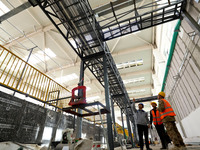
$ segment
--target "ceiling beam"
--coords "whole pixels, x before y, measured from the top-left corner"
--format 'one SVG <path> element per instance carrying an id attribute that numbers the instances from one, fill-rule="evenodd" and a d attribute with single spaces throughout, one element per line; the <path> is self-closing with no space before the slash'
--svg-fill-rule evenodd
<path id="1" fill-rule="evenodd" d="M 154 47 L 150 44 L 148 45 L 140 46 L 133 48 L 122 50 L 120 52 L 116 52 L 112 53 L 113 58 L 114 57 L 124 55 L 129 54 L 133 52 L 143 51 L 146 50 L 150 49 L 150 50 Z M 80 58 L 79 61 L 78 61 L 75 63 L 68 64 L 64 66 L 61 67 L 63 68 L 58 68 L 52 69 L 45 73 L 48 74 L 52 72 L 58 71 L 62 69 L 68 69 L 74 67 L 79 67 L 80 65 Z"/>
<path id="2" fill-rule="evenodd" d="M 2 46 L 6 47 L 9 47 L 14 45 L 18 43 L 16 42 L 21 42 L 27 40 L 27 38 L 30 38 L 35 36 L 44 32 L 46 32 L 50 30 L 55 28 L 53 24 L 49 24 L 51 25 L 48 25 L 44 27 L 40 28 L 36 31 L 33 32 L 31 31 L 26 34 L 23 35 L 19 37 L 16 37 L 15 40 L 14 40 L 9 41 Z"/>

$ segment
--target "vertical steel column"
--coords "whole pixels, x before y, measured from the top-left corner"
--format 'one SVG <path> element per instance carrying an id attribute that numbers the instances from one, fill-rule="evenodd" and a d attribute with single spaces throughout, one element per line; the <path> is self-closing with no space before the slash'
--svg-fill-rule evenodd
<path id="1" fill-rule="evenodd" d="M 114 107 L 114 103 L 112 99 L 113 98 L 109 98 L 111 99 L 111 105 L 112 113 L 112 117 L 113 125 L 115 126 L 115 118 Z M 116 128 L 114 126 L 114 137 L 118 137 L 117 136 Z"/>
<path id="2" fill-rule="evenodd" d="M 110 100 L 109 85 L 108 77 L 107 66 L 107 62 L 105 54 L 103 57 L 103 62 L 104 76 L 104 80 L 105 96 L 105 100 L 107 109 L 110 111 Z M 114 150 L 113 132 L 112 127 L 112 121 L 110 113 L 108 113 L 107 116 L 107 127 L 108 141 L 107 141 L 109 145 L 109 149 L 112 150 Z"/>
<path id="3" fill-rule="evenodd" d="M 132 146 L 133 148 L 134 146 L 133 137 L 132 136 L 130 124 L 129 115 L 127 107 L 126 109 L 126 117 L 127 125 L 129 136 L 131 139 L 130 138 Z"/>
<path id="4" fill-rule="evenodd" d="M 120 109 L 121 111 L 121 115 L 122 123 L 122 127 L 123 131 L 124 139 L 126 139 L 126 136 L 124 126 L 124 122 L 122 109 Z"/>
<path id="5" fill-rule="evenodd" d="M 82 134 L 82 117 L 77 117 L 77 129 L 76 138 L 81 138 Z M 79 84 L 77 85 L 81 86 L 84 85 L 84 70 L 85 70 L 84 66 L 84 62 L 82 61 L 81 60 L 80 69 L 80 75 Z M 80 90 L 78 92 L 78 96 L 82 96 L 84 94 L 82 92 L 84 91 Z M 82 110 L 80 109 L 78 109 L 78 113 L 81 114 L 82 114 Z"/>

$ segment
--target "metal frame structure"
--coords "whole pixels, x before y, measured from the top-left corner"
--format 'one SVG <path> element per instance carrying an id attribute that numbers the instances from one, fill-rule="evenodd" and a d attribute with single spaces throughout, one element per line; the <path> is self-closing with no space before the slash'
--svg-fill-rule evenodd
<path id="1" fill-rule="evenodd" d="M 134 9 L 135 17 L 130 18 L 119 21 L 119 17 L 125 16 L 125 13 L 120 14 L 120 16 L 116 16 L 115 7 L 111 3 L 111 8 L 113 13 L 113 17 L 116 23 L 111 23 L 101 26 L 101 22 L 98 22 L 95 16 L 94 12 L 91 8 L 88 0 L 69 0 L 65 1 L 57 0 L 28 0 L 35 6 L 39 6 L 42 10 L 73 49 L 81 59 L 85 65 L 91 72 L 105 89 L 106 105 L 107 109 L 111 109 L 109 107 L 110 95 L 113 101 L 123 110 L 127 117 L 128 122 L 129 134 L 132 139 L 129 119 L 134 124 L 133 112 L 131 108 L 127 108 L 131 106 L 130 105 L 129 97 L 121 77 L 112 56 L 111 55 L 108 47 L 105 41 L 121 36 L 157 25 L 180 18 L 181 17 L 181 13 L 184 7 L 184 1 L 180 1 L 176 3 L 171 3 L 170 5 L 139 15 L 136 9 L 136 5 Z M 112 150 L 114 149 L 113 142 L 112 123 L 110 113 L 107 117 L 109 148 Z M 75 41 L 76 45 L 71 44 L 71 40 Z M 133 145 L 133 139 L 132 142 Z"/>
<path id="2" fill-rule="evenodd" d="M 99 112 L 98 111 L 94 112 L 86 108 L 89 107 L 97 105 L 99 105 L 103 108 L 99 111 L 101 111 L 101 114 L 111 113 L 110 112 L 104 105 L 99 102 L 94 102 L 92 103 L 85 104 L 79 105 L 75 105 L 71 107 L 63 108 L 62 110 L 68 113 L 75 115 L 79 117 L 86 117 L 90 116 L 99 115 Z M 78 108 L 87 112 L 88 113 L 83 114 L 79 112 L 76 112 L 75 109 L 76 109 Z"/>

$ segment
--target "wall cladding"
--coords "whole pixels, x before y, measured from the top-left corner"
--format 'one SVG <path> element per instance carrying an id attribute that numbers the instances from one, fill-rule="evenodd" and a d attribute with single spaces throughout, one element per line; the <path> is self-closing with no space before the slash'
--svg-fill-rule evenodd
<path id="1" fill-rule="evenodd" d="M 200 106 L 200 58 L 200 44 L 199 37 L 198 35 L 194 35 L 194 31 L 187 22 L 183 19 L 175 48 L 170 68 L 169 73 L 167 79 L 165 91 L 171 102 L 180 121 L 186 117 Z M 196 5 L 194 1 L 194 4 L 190 3 L 187 9 L 192 17 L 197 21 L 198 21 L 198 19 L 200 4 Z"/>
<path id="2" fill-rule="evenodd" d="M 0 91 L 0 142 L 5 141 L 14 141 L 22 143 L 40 143 L 45 141 L 42 141 L 43 132 L 45 127 L 52 127 L 54 130 L 61 129 L 63 130 L 67 128 L 73 128 L 73 124 L 74 120 L 73 116 L 63 115 L 61 113 L 53 111 L 20 99 L 16 97 L 13 97 Z M 88 138 L 92 138 L 95 140 L 101 140 L 102 136 L 102 129 L 98 126 L 96 126 L 87 122 L 83 121 L 83 133 L 86 133 L 86 137 Z M 46 140 L 45 143 L 47 142 Z"/>

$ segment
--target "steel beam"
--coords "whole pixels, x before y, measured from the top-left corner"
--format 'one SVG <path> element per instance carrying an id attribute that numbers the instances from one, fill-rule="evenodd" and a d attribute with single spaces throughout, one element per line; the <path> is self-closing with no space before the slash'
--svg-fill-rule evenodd
<path id="1" fill-rule="evenodd" d="M 82 117 L 77 117 L 77 132 L 76 137 L 77 139 L 82 137 Z M 81 60 L 80 69 L 80 73 L 79 86 L 83 86 L 84 84 L 84 70 L 85 70 L 84 66 L 84 62 L 82 61 Z M 80 91 L 79 89 L 78 94 L 78 96 L 82 96 L 83 95 L 83 91 L 82 90 Z M 82 114 L 82 109 L 79 108 L 78 111 L 79 114 Z"/>
<path id="2" fill-rule="evenodd" d="M 127 107 L 125 111 L 126 111 L 126 118 L 128 131 L 131 142 L 133 148 L 135 145 L 136 144 L 134 144 L 132 135 L 130 123 L 129 116 L 130 115 L 127 109 Z"/>
<path id="3" fill-rule="evenodd" d="M 111 101 L 111 108 L 112 112 L 111 110 L 112 114 L 112 118 L 114 129 L 114 137 L 117 137 L 117 134 L 115 122 L 115 117 L 114 104 L 114 100 L 113 102 L 112 97 L 110 97 Z"/>
<path id="4" fill-rule="evenodd" d="M 122 125 L 123 132 L 124 138 L 124 139 L 128 139 L 126 137 L 125 131 L 124 128 L 125 130 L 124 125 L 124 121 L 122 109 L 120 109 L 121 113 Z"/>
<path id="5" fill-rule="evenodd" d="M 108 75 L 107 64 L 107 60 L 105 56 L 103 58 L 103 63 L 104 75 L 104 79 L 105 87 L 104 85 L 105 91 L 105 101 L 107 109 L 110 111 L 110 97 L 109 86 L 108 81 L 109 83 Z M 107 129 L 108 139 L 107 137 L 108 141 L 107 141 L 109 144 L 109 148 L 110 150 L 114 150 L 114 143 L 113 134 L 112 121 L 110 113 L 108 113 L 107 116 Z"/>
<path id="6" fill-rule="evenodd" d="M 1 23 L 6 20 L 23 11 L 31 7 L 32 6 L 29 2 L 25 2 L 25 3 L 13 9 L 7 13 L 1 16 L 0 19 L 0 23 Z"/>

